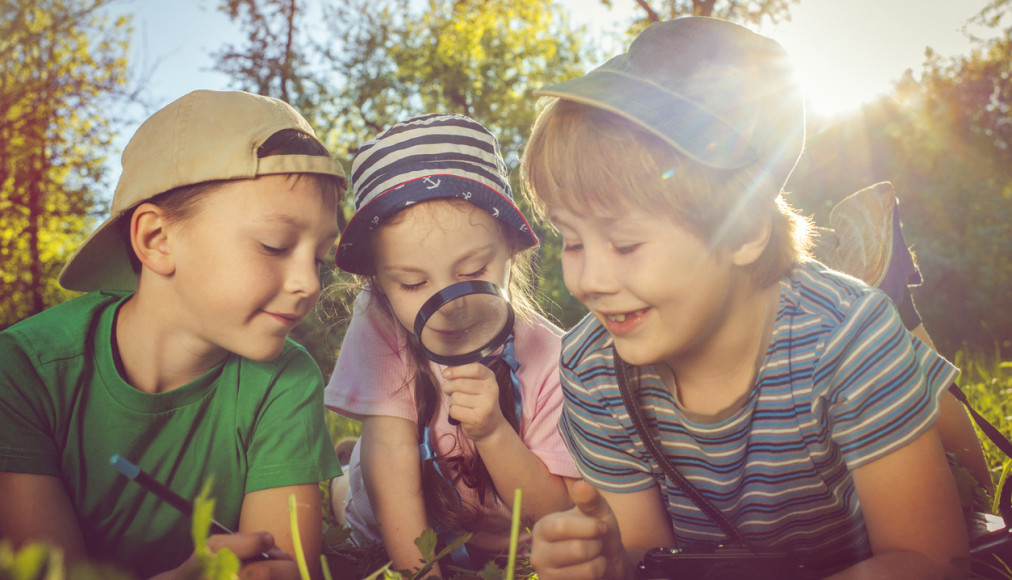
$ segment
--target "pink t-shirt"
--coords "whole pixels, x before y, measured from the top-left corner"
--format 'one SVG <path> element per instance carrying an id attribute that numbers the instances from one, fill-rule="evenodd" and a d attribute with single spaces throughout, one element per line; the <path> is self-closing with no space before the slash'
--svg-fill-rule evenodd
<path id="1" fill-rule="evenodd" d="M 362 292 L 355 301 L 353 316 L 343 342 L 335 370 L 325 391 L 325 404 L 331 410 L 356 419 L 369 415 L 393 416 L 417 422 L 413 384 L 408 384 L 406 357 L 410 356 L 407 344 L 407 331 L 367 292 Z M 520 433 L 522 440 L 553 474 L 576 479 L 580 475 L 558 431 L 563 399 L 559 373 L 562 331 L 540 316 L 531 324 L 518 318 L 515 327 L 515 357 L 521 364 L 517 374 L 522 390 L 522 419 Z M 350 489 L 346 505 L 346 514 L 356 542 L 380 543 L 377 524 L 366 494 L 360 466 L 360 450 L 357 444 L 349 464 Z M 488 502 L 479 509 L 486 514 L 469 544 L 488 550 L 498 551 L 508 547 L 510 513 L 501 502 Z M 449 425 L 447 397 L 441 397 L 441 405 L 431 425 L 433 444 L 440 457 L 450 454 L 457 445 L 467 455 L 475 453 L 474 445 L 463 434 L 459 426 Z M 477 506 L 477 496 L 472 490 L 459 481 L 456 486 L 465 505 Z M 431 363 L 434 377 L 441 377 L 442 365 Z"/>

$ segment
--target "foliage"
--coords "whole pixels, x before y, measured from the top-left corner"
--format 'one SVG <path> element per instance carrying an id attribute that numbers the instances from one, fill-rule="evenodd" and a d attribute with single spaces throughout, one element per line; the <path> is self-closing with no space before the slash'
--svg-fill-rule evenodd
<path id="1" fill-rule="evenodd" d="M 336 157 L 350 160 L 356 147 L 395 122 L 412 116 L 434 112 L 455 112 L 473 116 L 498 137 L 509 166 L 516 168 L 523 143 L 536 114 L 534 90 L 549 83 L 580 74 L 589 54 L 578 31 L 571 30 L 559 5 L 550 0 L 434 0 L 424 3 L 411 0 L 356 0 L 326 4 L 319 16 L 324 34 L 310 36 L 306 3 L 275 0 L 223 0 L 219 7 L 237 21 L 247 37 L 244 45 L 217 53 L 218 69 L 231 74 L 238 87 L 286 99 L 303 112 Z M 327 376 L 332 368 L 349 313 L 346 302 L 325 297 L 316 317 L 304 321 L 292 335 L 312 352 Z M 542 273 L 558 303 L 579 308 L 561 289 L 558 261 L 541 260 L 547 270 Z M 330 281 L 339 287 L 346 283 L 341 274 L 330 274 Z M 349 199 L 342 219 L 353 212 Z M 518 175 L 513 176 L 514 191 L 518 191 Z M 563 313 L 565 309 L 549 308 L 552 313 Z"/>
<path id="2" fill-rule="evenodd" d="M 213 553 L 209 548 L 207 539 L 212 525 L 215 500 L 210 497 L 211 480 L 206 480 L 198 497 L 194 500 L 191 527 L 194 550 L 199 566 L 199 578 L 210 580 L 230 580 L 238 574 L 241 565 L 239 559 L 229 548 L 224 547 Z"/>
<path id="3" fill-rule="evenodd" d="M 1012 90 L 1010 83 L 1012 44 L 1005 38 L 960 59 L 945 61 L 930 52 L 919 81 L 909 72 L 892 95 L 864 107 L 852 117 L 811 120 L 806 152 L 789 184 L 794 202 L 822 223 L 832 206 L 846 195 L 878 181 L 892 180 L 900 200 L 904 234 L 915 252 L 925 283 L 913 292 L 918 308 L 940 351 L 950 356 L 962 347 L 986 350 L 996 345 L 1007 352 L 1012 346 L 1012 312 L 997 306 L 1012 301 L 1012 156 L 1012 127 L 1007 120 Z"/>
<path id="4" fill-rule="evenodd" d="M 634 0 L 642 10 L 644 15 L 633 25 L 632 33 L 636 33 L 650 23 L 682 16 L 703 16 L 716 17 L 747 25 L 757 25 L 773 23 L 790 18 L 789 8 L 800 0 Z M 603 5 L 610 6 L 614 4 L 616 0 L 600 0 Z M 627 2 L 632 0 L 619 0 Z"/>
<path id="5" fill-rule="evenodd" d="M 105 116 L 111 101 L 125 82 L 127 44 L 130 31 L 127 17 L 113 20 L 102 13 L 107 0 L 6 0 L 0 18 L 0 110 L 0 254 L 0 329 L 72 296 L 57 285 L 57 273 L 74 248 L 92 228 L 96 211 L 103 209 L 97 201 L 97 193 L 105 184 L 105 157 L 111 146 L 113 123 Z"/>
<path id="6" fill-rule="evenodd" d="M 989 355 L 975 351 L 961 350 L 955 356 L 954 363 L 961 371 L 958 383 L 972 406 L 990 423 L 1006 436 L 1012 438 L 1012 361 L 1002 361 L 995 351 Z M 1006 462 L 1012 460 L 1004 455 L 984 434 L 979 432 L 979 437 L 983 445 L 986 457 L 994 479 L 997 483 Z"/>
<path id="7" fill-rule="evenodd" d="M 224 0 L 218 8 L 239 24 L 246 34 L 246 46 L 227 45 L 214 53 L 217 63 L 215 69 L 229 75 L 246 91 L 280 98 L 305 114 L 315 108 L 313 104 L 326 97 L 321 83 L 315 81 L 307 70 L 307 48 L 300 34 L 305 17 L 303 6 L 293 0 Z"/>

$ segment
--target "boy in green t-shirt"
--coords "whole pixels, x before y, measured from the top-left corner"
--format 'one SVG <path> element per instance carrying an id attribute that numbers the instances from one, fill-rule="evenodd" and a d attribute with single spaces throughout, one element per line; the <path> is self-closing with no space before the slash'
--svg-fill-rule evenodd
<path id="1" fill-rule="evenodd" d="M 346 184 L 343 172 L 295 109 L 278 100 L 242 92 L 193 91 L 149 117 L 127 145 L 109 219 L 84 242 L 60 274 L 61 285 L 87 294 L 22 321 L 0 334 L 0 536 L 16 545 L 42 540 L 64 549 L 66 559 L 114 562 L 140 577 L 170 578 L 194 573 L 189 518 L 112 469 L 109 458 L 119 453 L 185 498 L 195 498 L 205 481 L 211 480 L 216 519 L 237 534 L 211 536 L 212 548 L 229 547 L 242 559 L 273 551 L 275 560 L 244 563 L 244 571 L 265 578 L 297 578 L 294 549 L 288 514 L 288 496 L 295 494 L 302 545 L 313 576 L 319 576 L 321 513 L 318 483 L 341 473 L 323 421 L 322 375 L 310 355 L 287 335 L 314 306 L 320 293 L 319 270 L 338 235 L 336 212 Z"/>

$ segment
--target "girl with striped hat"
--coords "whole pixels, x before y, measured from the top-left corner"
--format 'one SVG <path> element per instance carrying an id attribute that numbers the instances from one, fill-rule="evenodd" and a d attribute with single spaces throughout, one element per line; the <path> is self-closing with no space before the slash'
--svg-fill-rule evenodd
<path id="1" fill-rule="evenodd" d="M 522 489 L 522 515 L 528 526 L 542 515 L 569 507 L 566 482 L 579 475 L 557 429 L 562 406 L 558 365 L 562 331 L 537 313 L 530 295 L 528 254 L 539 242 L 514 202 L 497 140 L 473 119 L 459 115 L 428 115 L 396 124 L 359 149 L 352 166 L 356 212 L 342 235 L 336 258 L 338 268 L 365 277 L 325 400 L 329 409 L 362 421 L 362 433 L 351 459 L 346 514 L 353 541 L 362 546 L 383 544 L 396 570 L 418 569 L 423 556 L 414 542 L 426 528 L 434 528 L 444 544 L 466 533 L 472 534 L 457 565 L 480 569 L 484 562 L 507 554 L 514 489 Z M 446 366 L 428 360 L 412 330 L 418 311 L 429 298 L 447 286 L 463 281 L 486 281 L 503 288 L 516 315 L 512 339 L 493 353 L 494 362 Z"/>

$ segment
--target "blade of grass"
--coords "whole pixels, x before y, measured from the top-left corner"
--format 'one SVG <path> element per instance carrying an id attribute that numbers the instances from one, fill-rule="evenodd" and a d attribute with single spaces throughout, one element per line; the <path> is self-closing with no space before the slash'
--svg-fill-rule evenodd
<path id="1" fill-rule="evenodd" d="M 311 580 L 306 562 L 299 529 L 298 524 L 296 499 L 294 494 L 290 494 L 288 499 L 290 519 L 290 525 L 292 533 L 295 554 L 294 554 L 298 567 L 301 580 Z"/>
<path id="2" fill-rule="evenodd" d="M 506 570 L 504 578 L 511 580 L 514 576 L 515 562 L 518 545 L 518 541 L 520 522 L 522 490 L 518 487 L 514 493 L 513 509 L 512 514 L 510 538 L 509 551 Z"/>

